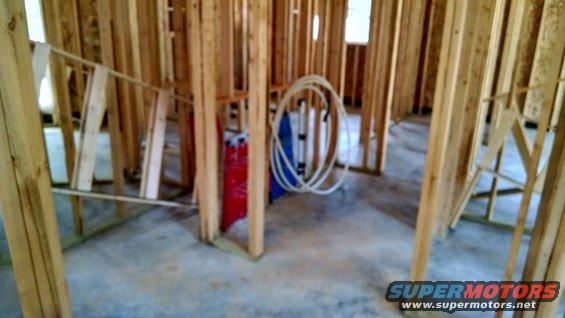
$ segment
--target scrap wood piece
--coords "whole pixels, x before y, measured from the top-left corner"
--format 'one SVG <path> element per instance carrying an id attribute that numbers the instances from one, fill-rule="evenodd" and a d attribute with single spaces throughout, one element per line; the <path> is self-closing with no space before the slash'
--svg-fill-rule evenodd
<path id="1" fill-rule="evenodd" d="M 160 90 L 157 98 L 157 102 L 152 105 L 148 120 L 146 145 L 144 153 L 141 182 L 140 196 L 149 199 L 157 199 L 158 197 L 165 140 L 165 134 L 167 114 L 169 94 L 168 90 Z"/>
<path id="2" fill-rule="evenodd" d="M 108 69 L 101 65 L 96 65 L 94 75 L 90 84 L 87 89 L 80 129 L 80 139 L 78 149 L 76 153 L 71 186 L 74 189 L 85 191 L 90 191 L 92 187 L 92 181 L 94 170 L 97 140 L 106 108 L 106 86 L 108 78 Z"/>
<path id="3" fill-rule="evenodd" d="M 34 81 L 37 95 L 39 98 L 40 92 L 41 83 L 47 72 L 47 68 L 49 61 L 51 49 L 49 45 L 45 43 L 41 43 L 37 42 L 34 49 L 32 59 L 32 65 L 33 69 Z"/>

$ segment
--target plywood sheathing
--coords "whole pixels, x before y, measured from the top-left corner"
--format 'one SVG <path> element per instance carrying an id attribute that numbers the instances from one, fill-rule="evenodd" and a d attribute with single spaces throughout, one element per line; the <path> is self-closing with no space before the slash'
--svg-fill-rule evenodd
<path id="1" fill-rule="evenodd" d="M 565 2 L 557 0 L 544 1 L 543 12 L 539 29 L 535 51 L 532 64 L 529 82 L 529 86 L 535 85 L 554 80 L 560 76 L 565 46 L 565 20 L 563 17 L 565 14 Z M 530 120 L 538 123 L 544 98 L 542 90 L 528 92 L 525 99 L 524 110 L 524 115 Z M 557 91 L 557 87 L 553 86 L 551 90 L 547 92 L 550 99 L 555 99 L 555 95 Z M 560 113 L 558 108 L 562 106 L 556 103 L 552 104 L 554 109 L 553 113 Z"/>

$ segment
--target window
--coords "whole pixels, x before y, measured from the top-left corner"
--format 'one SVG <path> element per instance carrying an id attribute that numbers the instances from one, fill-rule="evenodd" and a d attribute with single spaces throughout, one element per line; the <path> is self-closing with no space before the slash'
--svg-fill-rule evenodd
<path id="1" fill-rule="evenodd" d="M 369 34 L 370 23 L 371 1 L 369 0 L 348 0 L 348 10 L 346 22 L 346 30 L 345 40 L 349 43 L 367 43 Z"/>
<path id="2" fill-rule="evenodd" d="M 29 36 L 30 40 L 41 42 L 46 42 L 40 0 L 25 0 L 25 5 L 28 29 Z M 51 87 L 50 74 L 49 69 L 41 84 L 39 95 L 39 105 L 42 111 L 49 113 L 53 113 L 53 97 Z"/>
<path id="3" fill-rule="evenodd" d="M 316 41 L 318 39 L 319 27 L 319 16 L 317 15 L 315 15 L 313 21 L 313 28 L 312 33 L 313 39 Z"/>

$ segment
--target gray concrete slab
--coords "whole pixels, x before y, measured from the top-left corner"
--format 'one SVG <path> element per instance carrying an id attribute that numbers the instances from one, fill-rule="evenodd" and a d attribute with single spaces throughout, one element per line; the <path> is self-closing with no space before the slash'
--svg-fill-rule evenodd
<path id="1" fill-rule="evenodd" d="M 266 253 L 258 262 L 252 262 L 201 243 L 197 238 L 199 219 L 186 211 L 165 208 L 154 209 L 138 218 L 65 252 L 66 270 L 73 311 L 76 317 L 254 317 L 258 316 L 303 317 L 401 317 L 396 304 L 385 302 L 384 295 L 389 282 L 409 279 L 413 238 L 427 139 L 427 117 L 414 117 L 391 127 L 388 163 L 385 176 L 375 176 L 353 173 L 347 178 L 345 190 L 324 197 L 307 194 L 289 194 L 268 207 L 266 215 L 265 241 Z M 463 221 L 444 239 L 435 239 L 430 262 L 429 278 L 435 280 L 496 280 L 501 278 L 512 233 L 491 227 Z M 11 267 L 0 267 L 0 312 L 7 317 L 21 316 Z M 519 196 L 501 199 L 496 214 L 510 220 L 515 217 Z M 239 241 L 245 240 L 247 226 L 244 220 L 234 225 L 226 236 Z M 104 214 L 110 207 L 94 202 L 88 208 L 93 213 Z M 457 313 L 452 317 L 493 317 L 492 313 L 467 314 Z M 70 213 L 62 200 L 56 199 L 58 214 Z M 523 242 L 520 263 L 524 260 L 527 238 Z M 506 161 L 512 163 L 517 158 L 511 157 Z M 0 240 L 5 240 L 2 230 Z"/>

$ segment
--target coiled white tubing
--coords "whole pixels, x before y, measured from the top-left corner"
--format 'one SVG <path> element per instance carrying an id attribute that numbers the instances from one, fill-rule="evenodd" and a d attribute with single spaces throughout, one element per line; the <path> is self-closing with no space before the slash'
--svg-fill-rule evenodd
<path id="1" fill-rule="evenodd" d="M 339 153 L 337 145 L 329 163 L 327 160 L 329 147 L 326 146 L 323 156 L 320 159 L 320 164 L 308 180 L 301 179 L 297 174 L 290 160 L 284 151 L 281 141 L 278 136 L 279 127 L 287 105 L 291 100 L 293 96 L 305 90 L 311 91 L 319 97 L 326 109 L 330 105 L 326 96 L 320 88 L 325 89 L 330 92 L 331 98 L 336 108 L 336 112 L 338 124 L 338 130 L 336 144 L 339 140 L 339 124 L 343 123 L 346 130 L 347 144 L 347 150 L 351 149 L 351 134 L 347 119 L 347 113 L 343 104 L 337 93 L 330 83 L 324 77 L 317 75 L 308 75 L 296 80 L 283 96 L 275 114 L 270 121 L 271 128 L 270 149 L 270 162 L 275 180 L 280 184 L 282 188 L 289 192 L 306 193 L 310 192 L 320 195 L 326 195 L 331 193 L 338 189 L 344 181 L 350 166 L 349 161 L 349 151 L 346 152 L 346 160 L 344 164 L 343 170 L 338 179 L 331 185 L 322 188 L 322 187 L 336 164 Z M 297 185 L 293 185 L 284 173 L 284 166 L 297 182 Z M 332 127 L 329 121 L 325 144 L 328 145 Z M 331 114 L 327 120 L 334 120 Z M 308 130 L 310 124 L 306 123 Z"/>

